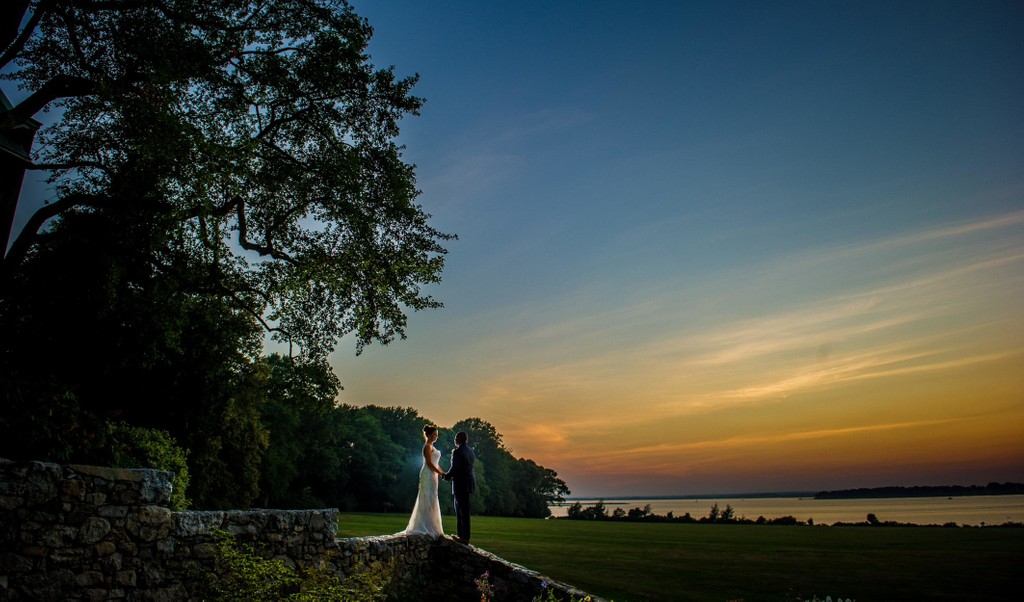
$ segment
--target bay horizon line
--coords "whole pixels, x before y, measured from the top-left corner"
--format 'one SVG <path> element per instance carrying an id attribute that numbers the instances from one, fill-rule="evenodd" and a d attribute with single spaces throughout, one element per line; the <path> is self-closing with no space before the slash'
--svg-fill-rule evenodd
<path id="1" fill-rule="evenodd" d="M 880 498 L 927 497 L 970 497 L 990 495 L 1018 495 L 1019 491 L 1001 492 L 997 491 L 969 493 L 965 491 L 949 491 L 953 490 L 990 489 L 992 485 L 1002 485 L 1022 487 L 1024 484 L 1011 482 L 1002 483 L 993 481 L 983 485 L 930 485 L 908 486 L 897 485 L 870 487 L 857 487 L 834 489 L 776 491 L 746 492 L 726 492 L 691 494 L 627 495 L 575 495 L 565 496 L 564 501 L 550 504 L 556 506 L 579 501 L 599 501 L 610 500 L 619 501 L 692 499 L 697 500 L 706 499 L 760 499 L 783 498 L 814 498 L 818 495 L 827 493 L 832 494 L 847 492 L 863 492 L 876 490 L 881 493 L 887 490 L 904 490 L 904 495 L 887 495 L 867 496 Z M 921 495 L 921 490 L 934 490 L 934 495 Z M 850 498 L 860 498 L 865 496 L 859 495 Z"/>

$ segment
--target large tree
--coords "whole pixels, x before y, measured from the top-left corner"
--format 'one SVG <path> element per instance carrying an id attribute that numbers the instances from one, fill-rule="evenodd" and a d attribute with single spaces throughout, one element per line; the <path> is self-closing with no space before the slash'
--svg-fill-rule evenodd
<path id="1" fill-rule="evenodd" d="M 401 117 L 418 113 L 422 100 L 410 94 L 416 78 L 397 79 L 391 69 L 375 69 L 364 54 L 372 29 L 341 0 L 14 0 L 0 17 L 0 67 L 27 92 L 25 99 L 0 116 L 0 135 L 45 109 L 60 107 L 61 117 L 40 132 L 32 169 L 50 170 L 55 192 L 14 239 L 0 270 L 1 297 L 8 298 L 44 240 L 61 232 L 46 223 L 76 214 L 106 212 L 160 238 L 161 245 L 143 259 L 155 278 L 176 280 L 196 293 L 221 300 L 257 319 L 276 339 L 292 344 L 310 358 L 324 357 L 342 336 L 354 332 L 359 346 L 404 335 L 405 312 L 439 305 L 421 287 L 439 281 L 448 235 L 433 228 L 418 204 L 413 167 L 404 162 L 396 138 Z"/>
<path id="2" fill-rule="evenodd" d="M 423 101 L 411 94 L 415 81 L 372 66 L 365 52 L 372 29 L 341 0 L 5 0 L 0 11 L 0 79 L 22 87 L 22 99 L 12 107 L 0 103 L 0 138 L 25 142 L 25 124 L 35 117 L 48 124 L 38 133 L 29 168 L 50 174 L 50 198 L 21 200 L 35 209 L 0 261 L 0 453 L 30 458 L 102 462 L 110 420 L 168 431 L 189 453 L 194 498 L 200 506 L 247 505 L 258 499 L 261 471 L 268 466 L 285 469 L 291 457 L 285 449 L 262 465 L 282 430 L 267 428 L 261 412 L 291 415 L 290 400 L 268 398 L 295 388 L 317 405 L 337 382 L 327 378 L 317 390 L 282 384 L 261 359 L 262 330 L 295 348 L 294 356 L 270 367 L 322 370 L 324 358 L 342 335 L 353 334 L 359 346 L 404 335 L 407 311 L 439 306 L 422 288 L 439 281 L 448 235 L 433 228 L 418 204 L 413 165 L 405 163 L 396 141 L 399 120 L 418 111 Z M 309 419 L 324 431 L 317 464 L 345 469 L 323 482 L 295 481 L 321 497 L 337 497 L 361 464 L 353 458 L 373 445 L 329 447 L 345 438 L 354 414 L 334 410 Z M 5 205 L 0 229 L 9 229 L 12 211 Z"/>

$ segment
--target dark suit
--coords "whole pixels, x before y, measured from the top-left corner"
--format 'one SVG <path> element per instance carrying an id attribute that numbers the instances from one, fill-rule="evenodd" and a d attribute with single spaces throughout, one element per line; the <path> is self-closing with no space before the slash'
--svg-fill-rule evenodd
<path id="1" fill-rule="evenodd" d="M 452 490 L 457 520 L 457 536 L 464 542 L 468 542 L 470 538 L 470 512 L 471 508 L 470 501 L 471 494 L 476 491 L 476 481 L 473 472 L 473 466 L 475 459 L 473 451 L 467 443 L 463 443 L 454 449 L 451 456 L 451 466 L 446 476 L 452 483 Z"/>

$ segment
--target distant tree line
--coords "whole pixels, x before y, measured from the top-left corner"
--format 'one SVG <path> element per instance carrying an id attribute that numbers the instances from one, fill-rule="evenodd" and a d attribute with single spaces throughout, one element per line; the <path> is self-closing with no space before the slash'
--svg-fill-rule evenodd
<path id="1" fill-rule="evenodd" d="M 881 498 L 919 497 L 938 497 L 942 496 L 957 497 L 987 495 L 1017 495 L 1024 494 L 1024 484 L 1007 482 L 1003 483 L 992 482 L 984 486 L 919 486 L 907 487 L 897 486 L 870 488 L 864 488 L 819 492 L 814 495 L 815 499 L 858 499 Z"/>
<path id="2" fill-rule="evenodd" d="M 609 512 L 603 500 L 599 500 L 595 505 L 585 507 L 578 501 L 573 503 L 567 510 L 567 516 L 561 518 L 571 520 L 612 521 L 666 523 L 768 525 L 815 526 L 813 518 L 802 521 L 790 515 L 768 519 L 763 516 L 753 519 L 737 517 L 730 503 L 723 510 L 717 503 L 713 504 L 706 516 L 695 518 L 688 512 L 681 516 L 676 516 L 672 510 L 663 515 L 653 513 L 650 504 L 628 510 L 618 507 Z M 868 513 L 865 521 L 855 522 L 835 522 L 830 525 L 839 527 L 854 526 L 887 527 L 936 527 L 941 525 L 930 524 L 924 525 L 881 520 L 873 513 Z M 1024 523 L 1016 522 L 1006 522 L 999 525 L 987 525 L 1011 528 L 1023 528 Z M 961 526 L 954 522 L 948 522 L 940 526 L 955 528 Z"/>
<path id="3" fill-rule="evenodd" d="M 713 504 L 706 516 L 695 518 L 689 512 L 677 517 L 672 510 L 661 516 L 653 512 L 649 503 L 642 508 L 636 507 L 628 510 L 618 507 L 609 512 L 603 500 L 599 500 L 595 505 L 584 507 L 578 500 L 568 508 L 565 519 L 573 520 L 620 521 L 634 522 L 741 524 L 800 525 L 813 524 L 813 520 L 800 521 L 791 516 L 787 516 L 770 519 L 760 516 L 755 520 L 735 516 L 735 510 L 728 503 L 723 510 L 717 503 Z"/>

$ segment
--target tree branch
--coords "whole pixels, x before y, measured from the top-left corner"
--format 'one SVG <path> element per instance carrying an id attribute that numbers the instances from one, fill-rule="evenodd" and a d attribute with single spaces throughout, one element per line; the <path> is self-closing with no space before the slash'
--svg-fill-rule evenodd
<path id="1" fill-rule="evenodd" d="M 44 206 L 35 212 L 29 219 L 3 259 L 3 271 L 5 275 L 23 260 L 39 231 L 46 221 L 74 207 L 104 207 L 112 204 L 112 200 L 107 197 L 81 194 L 74 194 Z"/>
<path id="2" fill-rule="evenodd" d="M 44 171 L 52 171 L 70 169 L 76 169 L 92 167 L 112 174 L 112 170 L 107 166 L 97 161 L 81 161 L 79 162 L 68 163 L 36 164 L 31 164 L 26 167 L 27 170 Z"/>
<path id="3" fill-rule="evenodd" d="M 89 12 L 96 12 L 104 10 L 111 10 L 120 11 L 137 8 L 143 8 L 153 5 L 152 0 L 54 0 L 54 3 Z"/>
<path id="4" fill-rule="evenodd" d="M 286 124 L 294 122 L 302 118 L 305 114 L 315 110 L 315 105 L 311 105 L 289 114 L 286 116 L 278 118 L 273 118 L 269 124 L 260 131 L 255 134 L 251 139 L 258 141 L 268 136 L 273 132 L 279 129 Z"/>
<path id="5" fill-rule="evenodd" d="M 238 296 L 236 291 L 228 287 L 222 282 L 218 281 L 217 283 L 220 287 L 236 304 L 239 308 L 253 316 L 263 327 L 268 332 L 277 332 L 283 334 L 290 342 L 292 337 L 290 332 L 282 328 L 269 325 L 265 320 L 262 315 L 247 304 Z"/>
<path id="6" fill-rule="evenodd" d="M 64 23 L 65 29 L 71 49 L 77 58 L 80 65 L 87 71 L 93 75 L 100 75 L 100 71 L 96 67 L 91 64 L 90 60 L 86 58 L 77 29 L 76 24 L 72 20 L 78 17 L 73 14 L 74 8 L 68 11 L 59 15 L 59 17 Z"/>
<path id="7" fill-rule="evenodd" d="M 214 208 L 211 214 L 218 217 L 222 217 L 228 214 L 232 210 L 236 208 L 238 204 L 242 202 L 242 198 L 236 195 L 227 201 L 222 205 Z"/>
<path id="8" fill-rule="evenodd" d="M 0 47 L 5 49 L 0 59 L 0 67 L 6 66 L 22 49 L 38 25 L 45 11 L 44 6 L 40 6 L 32 15 L 20 33 L 21 23 L 29 7 L 29 0 L 6 0 L 15 4 L 13 7 L 9 7 L 0 26 Z"/>
<path id="9" fill-rule="evenodd" d="M 38 90 L 34 92 L 10 111 L 0 117 L 0 131 L 8 131 L 31 118 L 49 104 L 57 99 L 72 96 L 79 96 L 91 94 L 96 90 L 96 85 L 93 81 L 78 77 L 66 75 L 59 75 L 48 81 Z"/>
<path id="10" fill-rule="evenodd" d="M 242 198 L 237 195 L 225 201 L 222 205 L 212 207 L 208 214 L 214 217 L 223 217 L 229 214 L 231 211 L 236 210 L 238 204 L 242 202 Z M 203 208 L 197 208 L 190 212 L 181 214 L 182 219 L 201 218 L 205 213 Z"/>
<path id="11" fill-rule="evenodd" d="M 276 49 L 254 50 L 243 50 L 237 53 L 239 56 L 244 55 L 276 55 L 292 51 L 302 50 L 302 47 L 293 47 L 289 46 Z"/>
<path id="12" fill-rule="evenodd" d="M 0 23 L 0 48 L 6 49 L 0 59 L 0 67 L 6 66 L 23 48 L 45 14 L 52 11 L 58 6 L 76 11 L 89 12 L 98 12 L 107 10 L 121 11 L 153 5 L 151 0 L 41 0 L 23 30 L 21 23 L 31 4 L 31 0 L 2 0 L 7 3 L 14 3 L 13 7 L 7 8 Z M 161 9 L 167 12 L 166 6 L 159 2 Z"/>
<path id="13" fill-rule="evenodd" d="M 294 265 L 300 265 L 297 261 L 289 255 L 278 250 L 269 245 L 259 245 L 252 242 L 247 239 L 247 223 L 245 213 L 245 201 L 237 203 L 237 215 L 239 228 L 238 243 L 244 249 L 256 252 L 263 256 L 269 256 L 276 259 L 288 262 Z M 269 237 L 267 241 L 269 244 Z"/>
<path id="14" fill-rule="evenodd" d="M 306 163 L 295 157 L 288 152 L 277 145 L 264 139 L 265 140 L 259 140 L 260 144 L 275 152 L 283 160 L 285 160 L 305 169 L 309 167 Z"/>

